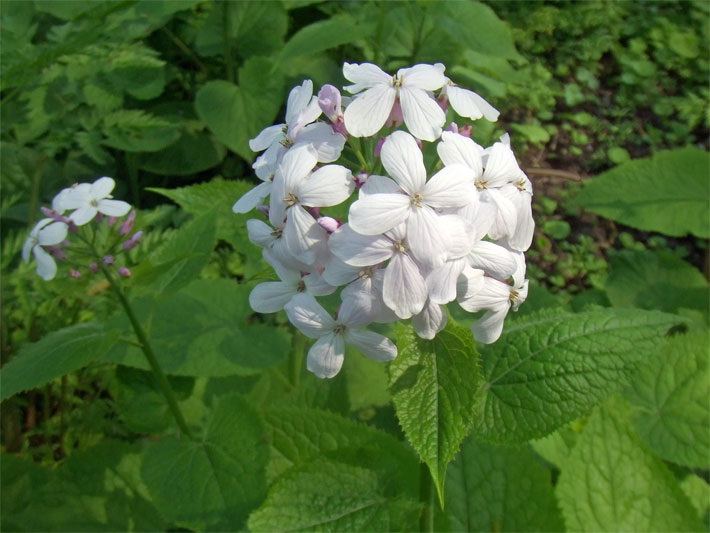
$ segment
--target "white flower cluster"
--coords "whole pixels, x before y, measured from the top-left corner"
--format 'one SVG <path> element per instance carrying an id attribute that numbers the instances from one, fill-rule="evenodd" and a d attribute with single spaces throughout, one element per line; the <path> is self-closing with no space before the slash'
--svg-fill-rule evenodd
<path id="1" fill-rule="evenodd" d="M 518 165 L 506 135 L 489 148 L 480 147 L 453 123 L 443 132 L 449 105 L 460 117 L 496 120 L 499 113 L 479 95 L 454 85 L 444 74 L 444 65 L 417 65 L 389 75 L 373 64 L 344 64 L 343 75 L 354 84 L 344 88 L 353 95 L 342 109 L 342 97 L 336 88 L 326 84 L 315 97 L 310 79 L 291 90 L 287 103 L 286 123 L 266 128 L 249 145 L 255 151 L 264 151 L 252 166 L 264 182 L 239 199 L 232 210 L 241 214 L 256 208 L 269 196 L 268 205 L 259 207 L 269 220 L 250 219 L 247 224 L 250 241 L 263 248 L 263 256 L 282 281 L 259 283 L 249 295 L 253 310 L 267 314 L 284 308 L 291 323 L 305 335 L 317 340 L 308 353 L 307 367 L 319 377 L 333 377 L 342 366 L 346 342 L 378 362 L 394 359 L 397 347 L 384 336 L 362 329 L 370 323 L 411 319 L 417 335 L 430 340 L 444 327 L 447 315 L 443 306 L 455 300 L 468 312 L 487 311 L 471 328 L 478 341 L 491 344 L 500 336 L 505 316 L 511 307 L 516 311 L 527 295 L 524 252 L 531 244 L 534 226 L 531 209 L 532 185 Z M 352 138 L 379 135 L 387 135 L 378 147 L 380 164 L 387 175 L 368 174 L 336 164 Z M 347 222 L 320 215 L 320 210 L 346 202 L 357 188 L 357 199 L 350 204 Z M 428 179 L 420 141 L 435 142 L 440 163 Z M 334 293 L 340 286 L 341 303 L 334 319 L 314 298 Z M 409 132 L 394 129 L 404 122 Z"/>
<path id="2" fill-rule="evenodd" d="M 22 255 L 24 262 L 29 262 L 30 254 L 34 255 L 37 265 L 36 273 L 45 280 L 51 280 L 56 276 L 57 270 L 55 257 L 64 257 L 60 247 L 65 242 L 68 232 L 88 223 L 100 214 L 112 217 L 119 217 L 127 214 L 131 208 L 130 204 L 119 200 L 113 200 L 111 194 L 115 186 L 115 181 L 108 177 L 102 177 L 91 184 L 83 183 L 64 189 L 53 198 L 51 210 L 43 207 L 42 210 L 47 217 L 40 220 L 31 231 L 23 246 Z M 71 214 L 65 215 L 68 210 L 72 210 Z"/>

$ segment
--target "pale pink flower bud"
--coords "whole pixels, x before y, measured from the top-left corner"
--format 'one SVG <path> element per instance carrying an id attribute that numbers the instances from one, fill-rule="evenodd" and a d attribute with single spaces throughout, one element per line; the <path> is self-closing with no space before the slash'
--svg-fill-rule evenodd
<path id="1" fill-rule="evenodd" d="M 53 245 L 51 246 L 47 246 L 43 247 L 57 260 L 60 261 L 66 259 L 66 255 L 61 248 L 60 245 Z"/>
<path id="2" fill-rule="evenodd" d="M 263 214 L 264 216 L 268 218 L 269 214 L 269 207 L 265 205 L 260 205 L 262 206 L 257 206 L 257 210 Z"/>
<path id="3" fill-rule="evenodd" d="M 380 157 L 381 150 L 383 145 L 387 138 L 388 137 L 381 137 L 377 142 L 374 149 L 374 156 L 376 157 Z"/>
<path id="4" fill-rule="evenodd" d="M 449 106 L 449 100 L 447 96 L 447 95 L 442 93 L 437 100 L 437 102 L 440 108 L 445 112 L 446 112 Z"/>
<path id="5" fill-rule="evenodd" d="M 127 235 L 131 232 L 134 222 L 136 215 L 136 211 L 132 210 L 129 214 L 125 221 L 123 222 L 119 228 L 119 234 L 123 235 Z"/>
<path id="6" fill-rule="evenodd" d="M 325 84 L 318 93 L 318 100 L 319 106 L 323 112 L 333 123 L 337 122 L 339 117 L 342 117 L 341 106 L 341 95 L 338 89 L 330 84 Z"/>
<path id="7" fill-rule="evenodd" d="M 333 233 L 335 231 L 340 227 L 341 223 L 337 220 L 331 217 L 323 216 L 317 219 L 318 224 L 329 233 Z"/>
<path id="8" fill-rule="evenodd" d="M 451 122 L 444 131 L 448 131 L 454 133 L 459 133 L 459 129 L 457 124 L 455 122 Z"/>
<path id="9" fill-rule="evenodd" d="M 128 268 L 124 267 L 120 267 L 118 270 L 118 274 L 121 276 L 126 278 L 131 276 L 131 272 Z"/>
<path id="10" fill-rule="evenodd" d="M 89 270 L 93 273 L 97 273 L 99 270 L 99 268 L 96 262 L 91 262 L 89 265 Z"/>
<path id="11" fill-rule="evenodd" d="M 389 128 L 398 127 L 403 123 L 403 118 L 402 109 L 398 98 L 394 104 L 385 124 Z"/>
<path id="12" fill-rule="evenodd" d="M 108 266 L 112 265 L 113 264 L 115 260 L 113 256 L 111 255 L 105 255 L 103 259 L 103 263 Z"/>
<path id="13" fill-rule="evenodd" d="M 69 276 L 75 279 L 79 279 L 81 277 L 81 273 L 77 270 L 73 269 L 70 269 L 69 272 Z"/>
<path id="14" fill-rule="evenodd" d="M 363 171 L 357 174 L 353 177 L 353 180 L 357 189 L 361 187 L 366 183 L 370 176 L 371 175 Z"/>
<path id="15" fill-rule="evenodd" d="M 104 216 L 101 212 L 97 212 L 97 213 L 94 218 L 94 220 L 98 223 L 102 222 L 104 218 Z"/>
<path id="16" fill-rule="evenodd" d="M 142 230 L 140 230 L 134 234 L 131 238 L 127 240 L 123 243 L 122 248 L 124 250 L 129 250 L 137 246 L 140 238 L 142 235 Z"/>
<path id="17" fill-rule="evenodd" d="M 106 222 L 108 227 L 113 227 L 114 224 L 118 221 L 118 217 L 113 216 L 109 216 L 111 217 L 108 217 Z"/>
<path id="18" fill-rule="evenodd" d="M 463 136 L 466 137 L 470 138 L 472 133 L 472 127 L 469 123 L 460 129 L 458 133 Z"/>
<path id="19" fill-rule="evenodd" d="M 62 222 L 66 224 L 70 224 L 71 222 L 69 218 L 61 215 L 55 211 L 44 206 L 41 206 L 40 209 L 45 216 L 59 222 Z"/>

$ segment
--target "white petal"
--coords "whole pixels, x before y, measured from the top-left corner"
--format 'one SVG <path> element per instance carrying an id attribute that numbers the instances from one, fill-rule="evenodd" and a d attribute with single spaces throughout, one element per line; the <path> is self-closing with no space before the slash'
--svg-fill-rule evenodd
<path id="1" fill-rule="evenodd" d="M 448 257 L 449 239 L 439 221 L 439 217 L 427 204 L 420 207 L 413 207 L 407 220 L 407 243 L 415 257 L 425 265 L 431 267 L 436 267 L 444 263 Z"/>
<path id="2" fill-rule="evenodd" d="M 312 144 L 317 152 L 317 157 L 319 162 L 327 163 L 335 161 L 339 158 L 345 143 L 345 137 L 333 131 L 332 127 L 328 124 L 323 122 L 317 122 L 306 126 L 300 131 L 294 140 L 294 143 L 301 143 Z"/>
<path id="3" fill-rule="evenodd" d="M 74 223 L 75 225 L 80 226 L 85 224 L 91 221 L 95 217 L 98 212 L 96 208 L 89 205 L 81 207 L 71 213 L 70 218 Z"/>
<path id="4" fill-rule="evenodd" d="M 501 280 L 505 280 L 512 276 L 518 266 L 518 264 L 514 254 L 503 247 L 487 241 L 481 241 L 475 245 L 469 256 L 472 267 L 481 269 L 493 277 Z"/>
<path id="5" fill-rule="evenodd" d="M 301 273 L 299 269 L 282 260 L 283 258 L 278 256 L 274 250 L 265 247 L 262 251 L 262 255 L 265 261 L 273 268 L 280 280 L 289 283 L 295 287 L 301 278 Z"/>
<path id="6" fill-rule="evenodd" d="M 393 243 L 385 237 L 380 235 L 365 236 L 353 231 L 349 224 L 344 224 L 330 236 L 328 243 L 331 252 L 341 260 L 350 265 L 357 267 L 364 267 L 378 264 L 388 259 L 392 256 L 394 249 Z"/>
<path id="7" fill-rule="evenodd" d="M 374 194 L 364 196 L 350 206 L 349 217 L 349 224 L 355 231 L 364 235 L 376 235 L 386 232 L 406 220 L 410 212 L 410 197 L 402 194 Z"/>
<path id="8" fill-rule="evenodd" d="M 239 198 L 232 208 L 232 212 L 239 214 L 247 213 L 262 203 L 271 190 L 272 186 L 272 182 L 265 181 L 250 190 Z"/>
<path id="9" fill-rule="evenodd" d="M 115 182 L 112 178 L 108 177 L 102 177 L 95 181 L 91 186 L 91 190 L 90 194 L 92 198 L 98 200 L 109 197 L 115 186 Z"/>
<path id="10" fill-rule="evenodd" d="M 399 318 L 406 319 L 421 312 L 427 298 L 427 291 L 425 282 L 417 266 L 411 258 L 404 254 L 398 253 L 393 256 L 385 270 L 383 289 L 383 298 L 385 303 Z"/>
<path id="11" fill-rule="evenodd" d="M 429 297 L 432 303 L 439 304 L 446 304 L 456 299 L 457 295 L 457 282 L 467 263 L 465 259 L 456 259 L 445 263 L 439 267 L 432 270 L 427 276 L 426 281 Z"/>
<path id="12" fill-rule="evenodd" d="M 473 248 L 476 243 L 476 233 L 470 223 L 460 216 L 454 215 L 440 215 L 439 220 L 440 226 L 447 236 L 449 245 L 447 251 L 447 256 L 449 260 L 466 256 Z"/>
<path id="13" fill-rule="evenodd" d="M 64 210 L 71 209 L 76 209 L 86 205 L 91 201 L 92 197 L 91 195 L 92 185 L 87 183 L 82 183 L 64 190 L 68 191 L 61 200 L 61 206 Z"/>
<path id="14" fill-rule="evenodd" d="M 357 96 L 346 108 L 344 114 L 344 122 L 347 132 L 356 137 L 368 137 L 376 134 L 384 125 L 391 111 L 395 101 L 396 91 L 393 87 L 382 84 L 378 84 Z"/>
<path id="15" fill-rule="evenodd" d="M 446 78 L 444 75 L 445 68 L 443 64 L 438 63 L 434 65 L 426 64 L 417 64 L 412 67 L 399 69 L 397 75 L 402 81 L 402 87 L 412 87 L 427 91 L 434 91 L 440 89 L 446 82 Z"/>
<path id="16" fill-rule="evenodd" d="M 274 178 L 274 176 L 277 170 L 278 164 L 285 154 L 287 150 L 284 146 L 279 143 L 276 143 L 267 148 L 255 161 L 252 166 L 257 176 L 263 181 L 269 181 Z"/>
<path id="17" fill-rule="evenodd" d="M 401 131 L 396 131 L 388 136 L 381 149 L 381 160 L 384 167 L 404 191 L 412 195 L 421 191 L 425 184 L 426 178 L 426 171 L 423 160 L 423 155 L 414 138 L 408 133 Z"/>
<path id="18" fill-rule="evenodd" d="M 499 190 L 495 189 L 486 189 L 481 198 L 485 201 L 480 204 L 482 208 L 485 202 L 495 205 L 495 215 L 489 228 L 488 233 L 491 238 L 495 240 L 502 239 L 514 234 L 517 223 L 517 211 L 513 202 L 501 194 Z"/>
<path id="19" fill-rule="evenodd" d="M 383 176 L 375 175 L 371 175 L 360 189 L 359 192 L 359 198 L 368 195 L 382 193 L 397 193 L 399 190 L 399 186 L 393 179 Z"/>
<path id="20" fill-rule="evenodd" d="M 426 92 L 417 88 L 411 88 L 401 87 L 399 92 L 400 100 L 404 122 L 411 133 L 418 138 L 424 140 L 432 142 L 436 140 L 441 135 L 443 126 L 445 122 L 445 113 L 432 97 Z"/>
<path id="21" fill-rule="evenodd" d="M 305 335 L 311 338 L 317 338 L 332 331 L 336 324 L 333 319 L 322 306 L 320 306 L 312 295 L 305 293 L 297 293 L 284 307 L 290 322 Z"/>
<path id="22" fill-rule="evenodd" d="M 284 138 L 283 131 L 285 124 L 275 124 L 277 125 L 270 126 L 264 129 L 254 138 L 249 140 L 249 148 L 255 152 L 260 152 L 268 148 L 268 147 Z"/>
<path id="23" fill-rule="evenodd" d="M 312 145 L 300 144 L 287 151 L 280 164 L 278 172 L 283 180 L 283 188 L 286 193 L 294 191 L 299 183 L 308 176 L 317 163 L 317 153 Z"/>
<path id="24" fill-rule="evenodd" d="M 57 270 L 56 264 L 52 256 L 39 246 L 35 246 L 33 249 L 33 253 L 37 264 L 36 272 L 40 277 L 46 281 L 53 279 L 55 277 Z"/>
<path id="25" fill-rule="evenodd" d="M 467 117 L 475 120 L 483 116 L 488 120 L 492 122 L 496 122 L 500 113 L 484 99 L 476 93 L 472 91 L 453 86 L 448 86 L 446 90 L 447 96 L 452 107 L 457 114 L 463 117 Z"/>
<path id="26" fill-rule="evenodd" d="M 348 198 L 354 189 L 354 184 L 351 172 L 345 167 L 338 165 L 327 165 L 320 168 L 298 184 L 295 191 L 301 204 L 314 207 L 326 207 L 340 204 Z"/>
<path id="27" fill-rule="evenodd" d="M 273 313 L 282 309 L 297 292 L 294 284 L 285 282 L 264 282 L 255 286 L 250 293 L 249 298 L 249 303 L 252 309 L 259 313 Z"/>
<path id="28" fill-rule="evenodd" d="M 474 172 L 465 165 L 452 164 L 443 168 L 432 177 L 426 184 L 422 192 L 425 202 L 433 207 L 442 208 L 453 208 L 460 207 L 477 200 L 477 194 L 474 183 Z"/>
<path id="29" fill-rule="evenodd" d="M 522 287 L 517 287 L 514 291 L 510 291 L 513 298 L 512 307 L 514 311 L 517 311 L 520 305 L 527 299 L 529 286 L 529 281 L 525 280 L 522 285 Z"/>
<path id="30" fill-rule="evenodd" d="M 338 323 L 344 325 L 348 328 L 353 328 L 358 329 L 363 327 L 372 322 L 372 294 L 360 293 L 343 298 L 342 303 L 338 311 L 337 320 Z"/>
<path id="31" fill-rule="evenodd" d="M 61 243 L 66 237 L 68 230 L 68 226 L 63 222 L 54 222 L 47 225 L 38 232 L 37 240 L 39 245 L 55 245 Z"/>
<path id="32" fill-rule="evenodd" d="M 483 285 L 471 298 L 460 297 L 458 301 L 462 308 L 470 312 L 476 312 L 484 309 L 496 311 L 503 309 L 508 309 L 510 305 L 510 286 L 493 278 L 485 277 L 483 280 Z"/>
<path id="33" fill-rule="evenodd" d="M 512 180 L 518 177 L 521 172 L 514 155 L 509 146 L 503 143 L 496 142 L 490 150 L 483 175 L 483 179 L 487 182 L 487 187 L 500 187 Z"/>
<path id="34" fill-rule="evenodd" d="M 508 310 L 507 306 L 506 308 L 487 312 L 471 326 L 474 338 L 479 342 L 486 344 L 494 343 L 500 337 Z"/>
<path id="35" fill-rule="evenodd" d="M 526 192 L 520 192 L 518 195 L 519 199 L 516 203 L 517 211 L 517 222 L 515 230 L 513 234 L 508 240 L 508 244 L 516 251 L 526 251 L 531 245 L 534 234 L 535 223 L 532 215 L 531 200 L 531 195 Z"/>
<path id="36" fill-rule="evenodd" d="M 383 71 L 377 66 L 371 63 L 355 64 L 344 63 L 343 68 L 343 76 L 347 79 L 355 84 L 344 88 L 349 92 L 354 94 L 366 88 L 372 87 L 379 84 L 389 85 L 392 81 L 392 76 Z"/>
<path id="37" fill-rule="evenodd" d="M 459 301 L 470 299 L 483 288 L 485 281 L 484 273 L 482 270 L 469 267 L 466 267 L 459 276 L 457 280 L 456 290 Z"/>
<path id="38" fill-rule="evenodd" d="M 25 241 L 23 245 L 22 252 L 22 258 L 25 263 L 28 263 L 30 258 L 30 254 L 33 248 L 33 247 L 37 245 L 37 240 L 33 236 L 29 236 Z"/>
<path id="39" fill-rule="evenodd" d="M 295 142 L 297 137 L 299 137 L 304 128 L 319 118 L 322 113 L 322 111 L 319 105 L 317 96 L 312 96 L 310 101 L 294 118 L 291 122 L 289 122 L 286 134 L 288 138 Z"/>
<path id="40" fill-rule="evenodd" d="M 265 247 L 271 245 L 276 237 L 272 234 L 275 230 L 271 227 L 262 221 L 257 219 L 251 219 L 246 222 L 249 241 L 260 247 Z"/>
<path id="41" fill-rule="evenodd" d="M 465 165 L 473 171 L 475 180 L 482 175 L 482 157 L 484 149 L 471 139 L 456 133 L 444 131 L 441 136 L 442 141 L 437 146 L 437 151 L 440 158 L 444 165 L 461 164 Z"/>
<path id="42" fill-rule="evenodd" d="M 315 251 L 314 249 L 319 242 L 325 242 L 327 239 L 327 233 L 317 224 L 316 220 L 299 205 L 296 205 L 288 210 L 287 221 L 283 231 L 283 238 L 287 249 L 295 258 L 308 264 L 312 264 L 315 260 Z"/>
<path id="43" fill-rule="evenodd" d="M 360 267 L 349 265 L 333 254 L 326 265 L 322 275 L 324 280 L 331 285 L 336 286 L 342 286 L 355 280 L 359 277 Z M 331 246 L 332 235 L 328 245 Z"/>
<path id="44" fill-rule="evenodd" d="M 342 366 L 344 358 L 344 341 L 342 336 L 329 333 L 317 340 L 309 350 L 307 358 L 307 369 L 315 374 L 318 378 L 332 378 L 339 372 Z"/>
<path id="45" fill-rule="evenodd" d="M 353 345 L 364 355 L 378 362 L 384 362 L 393 360 L 397 354 L 397 348 L 391 340 L 379 334 L 370 331 L 362 330 L 352 330 L 348 329 L 345 335 L 345 341 L 349 344 Z"/>
<path id="46" fill-rule="evenodd" d="M 302 112 L 308 105 L 312 99 L 313 91 L 313 84 L 311 80 L 304 80 L 301 86 L 292 87 L 287 100 L 286 119 L 286 123 L 289 124 L 293 122 L 297 119 L 298 114 Z"/>
<path id="47" fill-rule="evenodd" d="M 514 254 L 516 259 L 517 266 L 516 271 L 512 274 L 514 285 L 517 287 L 522 285 L 525 279 L 526 271 L 526 267 L 525 256 L 523 252 L 519 252 Z"/>
<path id="48" fill-rule="evenodd" d="M 417 315 L 412 318 L 412 324 L 418 336 L 422 338 L 432 340 L 436 334 L 444 328 L 447 320 L 447 316 L 443 309 L 443 307 L 428 300 L 422 311 Z"/>
<path id="49" fill-rule="evenodd" d="M 323 296 L 331 294 L 336 291 L 336 287 L 327 283 L 323 276 L 315 272 L 314 272 L 303 277 L 307 292 L 315 296 Z"/>
<path id="50" fill-rule="evenodd" d="M 105 215 L 118 217 L 126 215 L 131 209 L 131 205 L 124 201 L 108 199 L 103 199 L 98 202 L 97 210 Z"/>

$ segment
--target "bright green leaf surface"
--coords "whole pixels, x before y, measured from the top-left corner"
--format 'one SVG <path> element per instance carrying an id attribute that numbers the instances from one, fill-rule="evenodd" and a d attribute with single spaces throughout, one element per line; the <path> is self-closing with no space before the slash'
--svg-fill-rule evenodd
<path id="1" fill-rule="evenodd" d="M 285 330 L 262 324 L 245 325 L 245 321 L 251 312 L 247 301 L 249 288 L 224 279 L 210 280 L 197 280 L 181 291 L 158 297 L 154 300 L 149 298 L 134 301 L 136 313 L 144 327 L 163 370 L 168 374 L 203 377 L 251 374 L 278 362 L 289 352 L 290 336 Z M 120 344 L 106 358 L 113 362 L 148 369 L 148 365 L 142 352 L 136 347 Z M 126 320 L 120 320 L 128 336 L 131 331 Z"/>
<path id="2" fill-rule="evenodd" d="M 627 395 L 630 402 L 635 408 L 634 417 L 639 433 L 649 446 L 664 459 L 687 466 L 710 468 L 710 361 L 708 357 L 709 338 L 706 330 L 675 336 L 667 340 L 659 355 L 649 364 L 641 368 Z"/>
<path id="3" fill-rule="evenodd" d="M 697 514 L 675 479 L 663 462 L 646 450 L 625 417 L 625 407 L 619 400 L 595 411 L 590 418 L 560 476 L 556 490 L 567 526 L 572 531 L 699 531 L 703 529 L 697 518 Z"/>
<path id="4" fill-rule="evenodd" d="M 468 328 L 456 324 L 450 319 L 445 328 L 431 341 L 420 339 L 409 326 L 397 325 L 398 356 L 390 365 L 390 384 L 397 416 L 408 440 L 429 468 L 440 498 L 443 502 L 443 488 L 447 464 L 452 460 L 474 417 L 475 402 L 480 383 L 479 359 L 471 333 Z"/>
<path id="5" fill-rule="evenodd" d="M 180 133 L 177 126 L 161 118 L 155 117 L 140 110 L 119 110 L 104 117 L 103 122 L 103 132 L 106 138 L 102 143 L 115 149 L 130 152 L 153 152 L 164 149 L 179 139 Z"/>
<path id="6" fill-rule="evenodd" d="M 266 488 L 264 471 L 268 456 L 268 446 L 264 440 L 264 432 L 260 418 L 250 405 L 237 396 L 227 396 L 220 400 L 211 413 L 202 438 L 196 442 L 185 438 L 168 437 L 147 447 L 143 456 L 142 475 L 156 506 L 167 519 L 201 530 L 238 531 L 243 525 L 250 511 L 262 502 Z"/>
<path id="7" fill-rule="evenodd" d="M 149 154 L 141 154 L 139 164 L 140 168 L 157 174 L 183 176 L 197 173 L 213 167 L 220 163 L 226 154 L 226 149 L 209 134 L 202 132 L 183 132 L 179 140 L 162 150 Z"/>
<path id="8" fill-rule="evenodd" d="M 657 312 L 626 310 L 599 309 L 575 314 L 562 312 L 540 312 L 518 320 L 505 330 L 499 340 L 482 351 L 482 370 L 484 378 L 482 416 L 476 419 L 475 430 L 487 440 L 514 443 L 544 436 L 563 424 L 586 412 L 624 384 L 637 363 L 653 354 L 662 338 L 670 328 L 679 323 L 678 317 Z"/>
<path id="9" fill-rule="evenodd" d="M 316 22 L 301 29 L 294 35 L 290 39 L 283 48 L 279 57 L 279 61 L 287 61 L 298 56 L 312 54 L 365 38 L 374 31 L 375 27 L 374 23 L 364 24 L 347 15 L 338 15 L 325 20 Z"/>
<path id="10" fill-rule="evenodd" d="M 634 160 L 614 168 L 586 182 L 585 186 L 576 199 L 577 204 L 595 213 L 641 230 L 655 231 L 672 236 L 682 236 L 690 233 L 698 237 L 710 238 L 710 181 L 707 176 L 710 166 L 710 154 L 694 147 L 675 150 L 661 152 L 650 158 Z"/>
<path id="11" fill-rule="evenodd" d="M 400 498 L 396 499 L 386 497 L 379 486 L 377 475 L 366 469 L 320 459 L 312 463 L 293 470 L 276 482 L 271 488 L 264 504 L 250 516 L 248 526 L 250 531 L 341 531 L 345 532 L 360 531 L 395 531 L 410 530 L 419 515 L 420 506 L 418 502 Z"/>
<path id="12" fill-rule="evenodd" d="M 446 503 L 445 512 L 451 531 L 564 531 L 564 527 L 554 494 L 549 471 L 545 470 L 528 448 L 499 448 L 467 438 L 464 442 L 456 460 L 450 465 L 446 482 Z"/>
<path id="13" fill-rule="evenodd" d="M 115 330 L 107 331 L 103 325 L 93 322 L 71 326 L 51 333 L 39 341 L 22 348 L 0 371 L 0 399 L 5 399 L 19 392 L 41 386 L 55 378 L 79 369 L 94 361 L 101 359 L 118 340 L 119 332 Z"/>
<path id="14" fill-rule="evenodd" d="M 573 448 L 577 440 L 578 433 L 569 426 L 564 426 L 542 438 L 529 442 L 534 451 L 551 464 L 561 468 Z"/>
<path id="15" fill-rule="evenodd" d="M 689 474 L 680 484 L 681 488 L 698 512 L 698 517 L 704 520 L 708 517 L 708 512 L 710 509 L 710 484 L 695 474 Z"/>
<path id="16" fill-rule="evenodd" d="M 272 70 L 273 65 L 269 59 L 254 57 L 246 61 L 239 71 L 239 86 L 220 80 L 207 82 L 196 94 L 195 108 L 198 115 L 221 142 L 246 160 L 252 160 L 255 154 L 249 149 L 248 140 L 254 137 L 265 127 L 272 124 L 282 104 L 282 88 L 280 75 Z"/>

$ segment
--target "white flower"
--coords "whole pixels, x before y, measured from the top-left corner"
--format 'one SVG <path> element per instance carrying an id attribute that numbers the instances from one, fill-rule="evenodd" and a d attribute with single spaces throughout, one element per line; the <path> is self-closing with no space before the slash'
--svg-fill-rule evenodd
<path id="1" fill-rule="evenodd" d="M 60 222 L 56 222 L 51 218 L 44 218 L 38 222 L 31 231 L 22 248 L 22 257 L 25 263 L 29 262 L 30 253 L 33 253 L 37 263 L 36 273 L 44 280 L 49 280 L 55 277 L 57 269 L 56 263 L 50 254 L 41 247 L 46 246 L 56 245 L 62 242 L 65 238 L 67 234 L 68 228 L 67 224 Z"/>
<path id="2" fill-rule="evenodd" d="M 475 92 L 465 89 L 459 87 L 447 78 L 446 83 L 443 89 L 442 93 L 446 95 L 451 106 L 458 115 L 470 118 L 474 120 L 484 117 L 491 122 L 496 122 L 500 113 L 484 99 Z"/>
<path id="3" fill-rule="evenodd" d="M 361 353 L 378 362 L 390 361 L 397 356 L 396 346 L 384 336 L 362 329 L 368 322 L 366 313 L 362 312 L 358 298 L 349 298 L 343 302 L 338 313 L 337 319 L 333 319 L 309 294 L 298 294 L 284 307 L 289 319 L 304 335 L 317 340 L 309 350 L 307 358 L 307 369 L 322 378 L 333 378 L 341 369 L 344 357 L 345 343 L 354 345 Z"/>
<path id="4" fill-rule="evenodd" d="M 126 202 L 112 199 L 111 192 L 115 186 L 115 181 L 109 177 L 101 177 L 92 184 L 81 184 L 68 190 L 68 194 L 62 191 L 59 196 L 64 195 L 58 203 L 58 207 L 63 210 L 70 209 L 76 209 L 68 217 L 78 226 L 88 223 L 99 213 L 116 217 L 126 215 L 132 207 Z"/>
<path id="5" fill-rule="evenodd" d="M 433 65 L 419 64 L 409 68 L 399 69 L 396 76 L 390 76 L 375 65 L 369 63 L 359 64 L 344 63 L 343 75 L 354 84 L 344 88 L 353 94 L 359 93 L 345 110 L 344 119 L 347 131 L 355 137 L 365 137 L 375 135 L 385 124 L 398 97 L 404 122 L 411 133 L 422 140 L 433 141 L 440 136 L 445 120 L 445 113 L 428 92 L 439 89 L 445 84 L 444 65 L 439 63 Z"/>
<path id="6" fill-rule="evenodd" d="M 447 316 L 443 306 L 428 300 L 420 313 L 412 318 L 412 324 L 418 336 L 422 338 L 431 340 L 435 337 L 437 333 L 445 327 L 447 320 Z"/>

